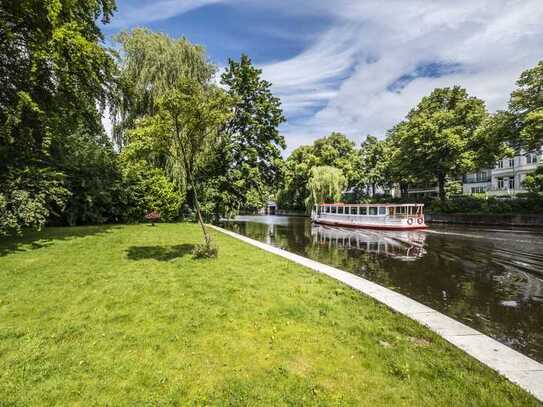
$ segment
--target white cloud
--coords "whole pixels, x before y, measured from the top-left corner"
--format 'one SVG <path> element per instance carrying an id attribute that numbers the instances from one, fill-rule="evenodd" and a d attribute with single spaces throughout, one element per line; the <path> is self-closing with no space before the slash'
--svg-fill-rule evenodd
<path id="1" fill-rule="evenodd" d="M 222 0 L 160 0 L 156 1 L 140 0 L 136 1 L 132 0 L 131 4 L 124 7 L 119 7 L 119 11 L 115 14 L 115 18 L 111 22 L 110 27 L 118 29 L 130 28 L 131 26 L 163 20 L 179 15 L 206 5 L 222 2 Z"/>
<path id="2" fill-rule="evenodd" d="M 289 122 L 284 129 L 289 150 L 335 130 L 344 132 L 359 143 L 368 133 L 380 137 L 435 87 L 461 85 L 471 94 L 484 99 L 491 111 L 504 107 L 520 73 L 543 59 L 543 8 L 541 0 L 324 0 L 185 0 L 132 0 L 129 6 L 121 8 L 112 23 L 115 29 L 169 18 L 206 5 L 222 2 L 242 7 L 265 8 L 271 13 L 286 15 L 325 16 L 332 22 L 326 31 L 317 36 L 308 48 L 295 57 L 262 66 L 265 78 L 273 83 L 275 93 L 281 97 Z M 395 92 L 388 90 L 389 85 L 402 76 L 412 74 L 417 67 L 438 62 L 461 67 L 441 77 L 416 77 Z M 279 44 L 289 33 L 277 36 Z"/>
<path id="3" fill-rule="evenodd" d="M 295 58 L 263 66 L 265 77 L 273 83 L 275 91 L 282 99 L 287 116 L 295 119 L 284 128 L 290 150 L 334 130 L 346 132 L 357 143 L 368 133 L 383 137 L 386 131 L 405 116 L 409 109 L 434 88 L 458 84 L 466 88 L 469 93 L 485 100 L 491 111 L 504 107 L 516 80 L 522 71 L 536 64 L 543 56 L 543 24 L 543 9 L 540 0 L 465 0 L 433 2 L 423 1 L 339 1 L 302 2 L 294 11 L 301 13 L 319 13 L 327 11 L 336 17 L 336 24 L 326 32 L 309 48 Z M 417 77 L 398 92 L 392 92 L 386 88 L 402 75 L 413 73 L 415 68 L 433 62 L 457 64 L 461 69 L 440 77 Z"/>

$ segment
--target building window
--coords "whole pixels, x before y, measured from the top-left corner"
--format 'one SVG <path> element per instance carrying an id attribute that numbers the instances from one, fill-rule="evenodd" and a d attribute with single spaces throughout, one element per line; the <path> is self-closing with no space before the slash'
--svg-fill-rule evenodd
<path id="1" fill-rule="evenodd" d="M 515 184 L 514 179 L 515 178 L 511 177 L 510 176 L 508 186 L 510 190 L 514 190 L 515 188 Z"/>
<path id="2" fill-rule="evenodd" d="M 514 166 L 514 158 L 511 158 L 508 160 L 508 164 L 509 168 L 515 167 Z"/>
<path id="3" fill-rule="evenodd" d="M 502 169 L 503 167 L 503 160 L 499 160 L 497 163 L 497 168 Z"/>
<path id="4" fill-rule="evenodd" d="M 497 181 L 498 189 L 500 189 L 500 190 L 504 188 L 504 179 L 500 177 Z"/>
<path id="5" fill-rule="evenodd" d="M 538 160 L 537 154 L 531 153 L 530 153 L 526 155 L 527 163 L 528 164 L 536 164 Z"/>
<path id="6" fill-rule="evenodd" d="M 485 193 L 486 189 L 484 186 L 479 186 L 477 187 L 473 187 L 471 188 L 471 192 L 472 194 L 476 194 Z"/>

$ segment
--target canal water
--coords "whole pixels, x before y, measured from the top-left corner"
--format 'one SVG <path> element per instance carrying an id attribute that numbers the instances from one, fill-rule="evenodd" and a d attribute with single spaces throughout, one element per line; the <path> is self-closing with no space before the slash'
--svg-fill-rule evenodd
<path id="1" fill-rule="evenodd" d="M 241 216 L 232 221 L 225 222 L 223 226 L 241 234 L 358 275 L 399 292 L 462 322 L 543 363 L 543 230 L 510 229 L 498 227 L 444 226 L 431 226 L 427 231 L 381 231 L 313 225 L 308 218 L 273 216 Z"/>

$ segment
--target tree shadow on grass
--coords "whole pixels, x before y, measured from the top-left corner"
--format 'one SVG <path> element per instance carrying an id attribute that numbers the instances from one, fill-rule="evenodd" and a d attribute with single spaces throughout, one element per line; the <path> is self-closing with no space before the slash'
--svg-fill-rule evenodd
<path id="1" fill-rule="evenodd" d="M 113 225 L 97 225 L 95 226 L 82 226 L 60 227 L 48 227 L 41 231 L 27 230 L 23 232 L 24 236 L 16 236 L 0 238 L 0 257 L 16 252 L 21 252 L 49 247 L 57 241 L 69 240 L 88 236 L 99 235 L 109 232 L 112 229 L 118 228 L 121 226 Z"/>
<path id="2" fill-rule="evenodd" d="M 180 244 L 182 245 L 166 246 L 132 246 L 127 249 L 127 258 L 131 260 L 139 260 L 152 259 L 160 261 L 169 261 L 190 254 L 196 245 L 190 244 Z"/>

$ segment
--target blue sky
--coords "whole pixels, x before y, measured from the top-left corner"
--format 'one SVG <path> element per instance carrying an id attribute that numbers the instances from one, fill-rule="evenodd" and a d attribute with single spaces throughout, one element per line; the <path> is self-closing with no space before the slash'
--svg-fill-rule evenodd
<path id="1" fill-rule="evenodd" d="M 438 86 L 460 85 L 466 87 L 469 93 L 485 99 L 490 112 L 504 107 L 519 73 L 543 59 L 543 5 L 540 0 L 461 0 L 434 2 L 422 0 L 180 0 L 118 0 L 118 12 L 104 31 L 108 39 L 118 31 L 138 26 L 145 26 L 157 31 L 165 32 L 174 37 L 185 36 L 193 42 L 205 46 L 211 59 L 221 68 L 229 57 L 238 59 L 241 53 L 247 53 L 262 70 L 264 77 L 272 82 L 274 93 L 281 97 L 288 122 L 281 129 L 287 140 L 287 153 L 297 146 L 308 143 L 333 131 L 342 131 L 358 144 L 369 134 L 383 138 L 387 130 L 400 120 L 422 97 Z"/>

